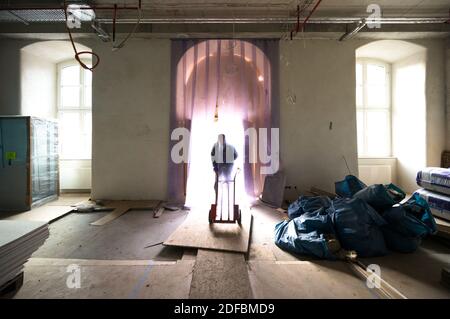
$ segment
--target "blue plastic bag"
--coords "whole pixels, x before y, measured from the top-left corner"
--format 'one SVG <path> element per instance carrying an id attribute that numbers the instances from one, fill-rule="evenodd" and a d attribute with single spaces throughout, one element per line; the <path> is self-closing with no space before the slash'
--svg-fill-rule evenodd
<path id="1" fill-rule="evenodd" d="M 328 209 L 332 204 L 331 200 L 325 196 L 300 196 L 296 201 L 289 205 L 288 210 L 288 215 L 290 219 L 296 218 L 305 213 L 309 212 L 313 212 L 322 209 Z"/>
<path id="2" fill-rule="evenodd" d="M 383 212 L 383 217 L 388 224 L 382 228 L 388 248 L 395 251 L 407 253 L 416 251 L 421 242 L 421 240 L 427 236 L 436 232 L 436 224 L 426 201 L 422 199 L 419 195 L 414 194 L 406 203 L 392 207 Z"/>
<path id="3" fill-rule="evenodd" d="M 418 219 L 425 225 L 428 227 L 428 235 L 437 233 L 437 226 L 434 217 L 431 212 L 430 208 L 428 204 L 419 194 L 415 193 L 406 203 L 402 204 L 402 207 L 410 214 L 414 216 Z"/>
<path id="4" fill-rule="evenodd" d="M 341 181 L 335 182 L 335 193 L 339 196 L 345 198 L 352 198 L 354 194 L 363 189 L 367 187 L 366 185 L 355 176 L 351 175 L 347 175 L 343 181 Z"/>
<path id="5" fill-rule="evenodd" d="M 312 256 L 324 259 L 328 259 L 332 260 L 336 259 L 335 253 L 341 248 L 335 236 L 333 224 L 331 216 L 324 209 L 320 210 L 309 212 L 290 220 L 278 223 L 275 227 L 275 244 L 282 249 L 293 253 Z"/>
<path id="6" fill-rule="evenodd" d="M 390 250 L 403 253 L 411 253 L 417 250 L 417 249 L 421 243 L 421 237 L 411 237 L 400 234 L 397 230 L 393 228 L 389 225 L 384 225 L 382 229 L 386 245 Z"/>
<path id="7" fill-rule="evenodd" d="M 359 198 L 363 200 L 371 206 L 380 213 L 398 203 L 404 199 L 405 193 L 398 187 L 393 184 L 385 185 L 379 184 L 375 184 L 367 187 L 361 190 L 354 194 L 353 198 Z"/>
<path id="8" fill-rule="evenodd" d="M 391 229 L 406 237 L 421 238 L 425 237 L 430 234 L 434 232 L 433 228 L 428 225 L 409 212 L 404 206 L 395 206 L 383 212 L 382 216 L 386 221 Z"/>
<path id="9" fill-rule="evenodd" d="M 353 250 L 357 252 L 358 256 L 364 257 L 381 256 L 387 254 L 387 250 L 382 231 L 380 227 L 386 224 L 386 221 L 371 207 L 364 201 L 355 197 L 354 199 L 337 199 L 333 201 L 334 209 L 333 220 L 337 236 L 343 248 L 347 250 Z"/>

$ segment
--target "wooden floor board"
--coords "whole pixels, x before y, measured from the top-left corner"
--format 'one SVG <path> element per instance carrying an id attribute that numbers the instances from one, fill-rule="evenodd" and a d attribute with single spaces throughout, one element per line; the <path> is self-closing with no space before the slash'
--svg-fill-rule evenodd
<path id="1" fill-rule="evenodd" d="M 242 212 L 242 225 L 234 224 L 209 224 L 208 219 L 208 212 L 196 210 L 190 212 L 185 221 L 177 229 L 164 243 L 164 245 L 171 246 L 176 246 L 196 248 L 211 249 L 223 251 L 230 251 L 246 253 L 249 248 L 249 243 L 252 221 L 252 216 L 250 212 Z"/>
<path id="2" fill-rule="evenodd" d="M 189 298 L 196 299 L 247 299 L 252 297 L 246 262 L 242 253 L 226 252 L 199 249 L 198 252 L 193 272 Z"/>

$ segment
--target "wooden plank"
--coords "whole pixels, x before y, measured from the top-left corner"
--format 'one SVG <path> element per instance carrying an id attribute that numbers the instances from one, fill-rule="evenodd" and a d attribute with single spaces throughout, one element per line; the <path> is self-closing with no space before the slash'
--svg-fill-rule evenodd
<path id="1" fill-rule="evenodd" d="M 189 298 L 198 299 L 247 299 L 252 297 L 247 265 L 243 253 L 223 252 L 199 249 L 198 252 L 193 272 Z"/>
<path id="2" fill-rule="evenodd" d="M 121 216 L 130 210 L 152 210 L 159 205 L 160 201 L 150 200 L 140 200 L 138 201 L 105 201 L 105 206 L 110 207 L 115 207 L 114 211 L 94 222 L 90 223 L 90 225 L 97 226 L 102 226 Z"/>
<path id="3" fill-rule="evenodd" d="M 115 209 L 110 213 L 105 216 L 94 222 L 90 223 L 90 225 L 97 226 L 102 226 L 119 217 L 124 214 L 131 209 L 130 208 L 129 206 L 121 205 L 117 205 Z"/>
<path id="4" fill-rule="evenodd" d="M 85 259 L 76 259 L 54 258 L 38 258 L 34 257 L 29 259 L 26 265 L 29 266 L 40 266 L 44 267 L 55 266 L 67 266 L 72 264 L 76 264 L 80 266 L 148 266 L 157 265 L 161 266 L 168 265 L 173 265 L 177 263 L 177 261 L 171 261 L 149 260 L 107 260 Z"/>
<path id="5" fill-rule="evenodd" d="M 328 191 L 323 190 L 316 187 L 311 187 L 310 192 L 315 195 L 318 196 L 326 196 L 332 199 L 334 199 L 336 196 L 336 194 L 328 192 Z"/>
<path id="6" fill-rule="evenodd" d="M 250 211 L 242 211 L 242 224 L 209 224 L 208 219 L 208 211 L 203 211 L 195 210 L 190 212 L 183 224 L 179 226 L 175 232 L 171 234 L 163 244 L 169 246 L 176 246 L 196 248 L 211 249 L 225 251 L 231 251 L 244 253 L 248 252 L 252 221 L 252 216 Z"/>
<path id="7" fill-rule="evenodd" d="M 404 295 L 389 283 L 382 278 L 377 274 L 370 271 L 364 266 L 360 263 L 352 261 L 347 261 L 350 267 L 358 277 L 360 277 L 365 283 L 369 280 L 374 280 L 379 283 L 379 287 L 372 288 L 373 291 L 383 299 L 408 299 Z"/>
<path id="8" fill-rule="evenodd" d="M 164 207 L 159 207 L 155 210 L 154 215 L 153 217 L 155 218 L 159 218 L 162 215 L 164 211 Z"/>
<path id="9" fill-rule="evenodd" d="M 260 261 L 248 261 L 249 273 L 249 277 L 254 298 L 273 299 L 327 299 L 342 298 L 371 299 L 376 297 L 363 281 L 354 275 L 345 262 L 316 260 L 318 261 L 292 261 L 282 262 Z"/>
<path id="10" fill-rule="evenodd" d="M 435 217 L 435 219 L 437 227 L 437 231 L 438 231 L 436 235 L 437 236 L 444 238 L 448 240 L 450 239 L 450 222 L 446 221 L 446 220 Z"/>
<path id="11" fill-rule="evenodd" d="M 435 217 L 435 219 L 437 226 L 438 230 L 443 232 L 450 233 L 450 222 L 440 218 Z"/>

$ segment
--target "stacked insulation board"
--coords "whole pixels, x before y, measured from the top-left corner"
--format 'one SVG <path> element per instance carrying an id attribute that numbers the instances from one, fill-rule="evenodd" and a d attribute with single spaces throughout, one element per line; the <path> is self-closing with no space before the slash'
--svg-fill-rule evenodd
<path id="1" fill-rule="evenodd" d="M 23 267 L 26 262 L 31 256 L 45 241 L 49 236 L 48 224 L 45 222 L 29 221 L 18 221 L 0 220 L 0 287 L 12 280 L 23 271 Z"/>
<path id="2" fill-rule="evenodd" d="M 415 191 L 418 195 L 427 201 L 433 214 L 437 217 L 450 221 L 450 169 L 434 167 L 429 167 L 418 172 L 416 180 L 418 185 L 424 188 Z"/>

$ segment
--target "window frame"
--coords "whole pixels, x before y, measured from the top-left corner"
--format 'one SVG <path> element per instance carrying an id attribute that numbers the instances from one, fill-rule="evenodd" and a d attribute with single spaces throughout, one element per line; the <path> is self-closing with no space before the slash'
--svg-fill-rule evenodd
<path id="1" fill-rule="evenodd" d="M 363 115 L 363 150 L 358 149 L 358 158 L 392 158 L 392 79 L 391 64 L 382 60 L 370 58 L 357 58 L 355 65 L 355 80 L 356 84 L 355 86 L 356 90 L 355 94 L 356 114 L 361 111 Z M 388 154 L 370 155 L 367 148 L 368 141 L 367 126 L 367 112 L 374 111 L 387 113 L 388 121 L 388 146 L 387 144 Z M 372 64 L 373 65 L 380 65 L 384 67 L 386 71 L 385 77 L 386 89 L 386 97 L 385 106 L 368 106 L 368 91 L 367 66 Z M 362 105 L 358 105 L 357 95 L 358 97 L 358 86 L 356 70 L 358 64 L 362 64 Z M 358 116 L 355 117 L 358 121 Z"/>
<path id="2" fill-rule="evenodd" d="M 74 59 L 63 61 L 57 64 L 57 84 L 57 95 L 56 108 L 57 118 L 59 121 L 61 117 L 61 113 L 76 113 L 80 114 L 80 123 L 82 130 L 79 135 L 85 135 L 86 129 L 85 124 L 84 126 L 86 116 L 90 116 L 92 122 L 92 93 L 91 96 L 91 102 L 89 107 L 85 105 L 85 91 L 86 84 L 85 69 L 80 66 L 78 61 Z M 80 72 L 79 96 L 80 102 L 78 107 L 62 107 L 62 95 L 61 90 L 63 86 L 61 80 L 62 69 L 71 66 L 79 66 Z M 60 148 L 60 160 L 92 160 L 92 148 L 89 156 L 67 157 L 64 156 Z M 88 61 L 90 60 L 82 59 L 82 62 L 88 65 L 92 62 Z M 92 89 L 92 77 L 91 79 L 91 91 Z M 92 142 L 92 132 L 91 134 L 91 144 Z"/>

